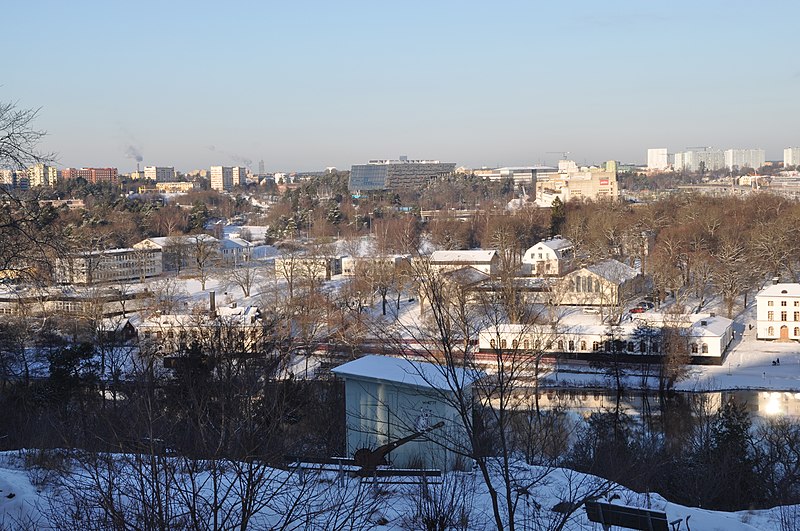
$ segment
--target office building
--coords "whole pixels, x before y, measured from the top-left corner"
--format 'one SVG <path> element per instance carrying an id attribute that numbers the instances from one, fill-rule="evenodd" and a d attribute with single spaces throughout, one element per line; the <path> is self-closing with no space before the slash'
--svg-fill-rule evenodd
<path id="1" fill-rule="evenodd" d="M 650 171 L 662 171 L 668 169 L 668 155 L 667 148 L 650 148 L 647 153 L 647 169 Z"/>
<path id="2" fill-rule="evenodd" d="M 62 171 L 62 179 L 67 180 L 82 178 L 88 182 L 93 184 L 105 182 L 109 182 L 115 184 L 119 184 L 119 178 L 117 168 L 82 168 L 78 169 L 74 168 L 67 168 Z"/>
<path id="3" fill-rule="evenodd" d="M 402 156 L 399 160 L 371 160 L 366 164 L 352 165 L 350 174 L 349 187 L 350 191 L 361 191 L 408 188 L 420 188 L 432 179 L 451 174 L 455 169 L 455 163 L 443 163 L 432 160 L 409 160 Z"/>
<path id="4" fill-rule="evenodd" d="M 785 148 L 783 153 L 784 153 L 783 159 L 784 167 L 794 166 L 795 167 L 800 166 L 800 147 L 796 147 L 792 148 Z"/>
<path id="5" fill-rule="evenodd" d="M 725 162 L 725 166 L 730 170 L 746 168 L 758 169 L 765 165 L 765 151 L 762 149 L 729 149 L 724 152 Z"/>
<path id="6" fill-rule="evenodd" d="M 505 167 L 493 169 L 484 169 L 472 171 L 474 176 L 495 181 L 500 181 L 506 179 L 513 179 L 514 184 L 518 186 L 526 186 L 535 184 L 538 172 L 553 172 L 555 168 L 548 166 L 527 166 L 525 167 Z"/>
<path id="7" fill-rule="evenodd" d="M 145 166 L 144 171 L 144 178 L 157 182 L 172 182 L 176 181 L 176 176 L 174 167 L 167 167 Z"/>

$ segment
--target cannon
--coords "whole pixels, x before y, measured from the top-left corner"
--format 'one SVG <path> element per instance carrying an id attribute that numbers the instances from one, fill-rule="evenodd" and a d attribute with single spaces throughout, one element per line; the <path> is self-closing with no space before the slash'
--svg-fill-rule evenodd
<path id="1" fill-rule="evenodd" d="M 360 470 L 356 471 L 356 475 L 363 476 L 373 474 L 378 466 L 387 464 L 386 459 L 387 454 L 404 444 L 423 436 L 433 430 L 444 426 L 444 422 L 442 421 L 420 431 L 415 432 L 405 437 L 389 442 L 374 449 L 365 448 L 361 448 L 355 451 L 353 459 L 355 465 L 361 467 Z"/>

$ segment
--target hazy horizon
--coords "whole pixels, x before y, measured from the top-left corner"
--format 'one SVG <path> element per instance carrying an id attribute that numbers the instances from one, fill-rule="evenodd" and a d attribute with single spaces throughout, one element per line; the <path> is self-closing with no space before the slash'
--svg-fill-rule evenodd
<path id="1" fill-rule="evenodd" d="M 6 51 L 6 79 L 0 83 L 0 101 L 11 101 L 24 108 L 41 108 L 35 127 L 49 131 L 41 149 L 58 153 L 57 166 L 117 166 L 123 173 L 144 165 L 174 166 L 181 171 L 246 163 L 255 171 L 263 158 L 266 171 L 310 171 L 332 166 L 342 169 L 377 158 L 436 159 L 470 167 L 554 164 L 565 150 L 579 164 L 612 160 L 645 163 L 647 148 L 666 147 L 671 153 L 692 146 L 766 149 L 766 160 L 782 160 L 782 148 L 799 145 L 800 69 L 795 36 L 800 4 L 779 2 L 674 2 L 657 5 L 634 2 L 533 3 L 407 2 L 395 4 L 362 2 L 232 3 L 182 2 L 129 4 L 125 3 L 13 2 L 3 10 L 7 23 L 0 40 Z"/>

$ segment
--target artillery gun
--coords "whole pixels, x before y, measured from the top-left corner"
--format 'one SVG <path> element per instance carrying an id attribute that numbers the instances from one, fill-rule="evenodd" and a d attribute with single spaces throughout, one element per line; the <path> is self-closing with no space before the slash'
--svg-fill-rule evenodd
<path id="1" fill-rule="evenodd" d="M 433 425 L 420 431 L 415 432 L 405 437 L 389 442 L 374 449 L 365 448 L 361 448 L 355 451 L 353 458 L 354 465 L 358 466 L 361 468 L 353 473 L 358 476 L 370 476 L 374 474 L 378 466 L 383 465 L 387 465 L 386 456 L 392 451 L 400 446 L 423 436 L 433 430 L 444 426 L 444 422 L 441 421 Z"/>

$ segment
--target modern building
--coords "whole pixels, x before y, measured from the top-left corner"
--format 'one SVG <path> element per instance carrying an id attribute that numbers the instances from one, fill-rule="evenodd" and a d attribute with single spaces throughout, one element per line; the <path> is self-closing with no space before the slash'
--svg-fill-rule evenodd
<path id="1" fill-rule="evenodd" d="M 715 171 L 725 168 L 725 156 L 723 151 L 709 147 L 691 148 L 684 152 L 675 153 L 674 169 L 678 171 L 694 172 L 705 171 Z"/>
<path id="2" fill-rule="evenodd" d="M 647 170 L 652 171 L 661 171 L 666 170 L 669 166 L 667 148 L 650 148 L 647 152 Z"/>
<path id="3" fill-rule="evenodd" d="M 557 172 L 538 173 L 536 184 L 536 202 L 541 206 L 551 206 L 553 201 L 557 196 L 564 203 L 572 199 L 587 199 L 591 200 L 606 199 L 615 200 L 619 198 L 619 191 L 617 182 L 616 161 L 609 161 L 605 168 L 593 167 L 579 167 L 572 161 L 559 161 L 559 168 Z"/>
<path id="4" fill-rule="evenodd" d="M 404 265 L 410 264 L 411 259 L 411 255 L 405 254 L 394 254 L 390 255 L 366 256 L 361 257 L 355 256 L 346 256 L 342 258 L 342 275 L 353 277 L 363 274 L 370 275 L 377 271 L 387 270 L 390 271 L 395 271 L 399 269 Z"/>
<path id="5" fill-rule="evenodd" d="M 145 239 L 133 245 L 133 249 L 146 249 L 159 250 L 161 254 L 163 271 L 180 271 L 194 268 L 197 254 L 205 255 L 213 259 L 219 256 L 219 240 L 207 234 L 193 234 L 195 235 L 160 237 L 154 237 Z"/>
<path id="6" fill-rule="evenodd" d="M 176 175 L 174 167 L 145 166 L 144 171 L 144 176 L 145 178 L 159 183 L 172 182 L 176 181 Z"/>
<path id="7" fill-rule="evenodd" d="M 240 186 L 246 184 L 246 168 L 242 167 L 211 166 L 210 171 L 210 185 L 212 189 L 219 191 L 231 191 L 236 186 Z"/>
<path id="8" fill-rule="evenodd" d="M 162 254 L 160 249 L 143 249 L 121 248 L 107 250 L 81 253 L 66 257 L 60 257 L 56 259 L 54 271 L 55 280 L 59 283 L 80 284 L 93 284 L 107 282 L 132 281 L 142 281 L 146 278 L 160 275 L 162 271 Z"/>
<path id="9" fill-rule="evenodd" d="M 493 169 L 482 169 L 473 171 L 474 176 L 495 181 L 500 181 L 506 179 L 513 179 L 514 184 L 518 186 L 531 186 L 535 184 L 538 172 L 554 172 L 555 168 L 548 166 L 526 166 L 524 167 L 504 167 Z"/>
<path id="10" fill-rule="evenodd" d="M 58 177 L 58 170 L 54 167 L 49 166 L 43 163 L 38 163 L 28 169 L 27 171 L 30 187 L 51 186 L 57 185 Z"/>
<path id="11" fill-rule="evenodd" d="M 365 164 L 353 165 L 350 172 L 349 189 L 353 191 L 362 191 L 409 188 L 419 188 L 432 179 L 454 173 L 456 163 L 444 163 L 433 160 L 409 160 L 402 156 L 399 160 L 372 160 Z"/>
<path id="12" fill-rule="evenodd" d="M 800 166 L 800 147 L 785 148 L 783 154 L 783 159 L 784 167 L 795 166 L 795 167 Z"/>
<path id="13" fill-rule="evenodd" d="M 765 151 L 762 149 L 729 149 L 724 152 L 725 166 L 730 170 L 746 168 L 758 169 L 765 165 Z"/>
<path id="14" fill-rule="evenodd" d="M 756 295 L 757 313 L 756 317 L 757 323 L 757 339 L 789 341 L 790 340 L 800 341 L 800 283 L 775 283 L 764 288 Z"/>
<path id="15" fill-rule="evenodd" d="M 458 409 L 457 389 L 461 396 L 471 397 L 471 386 L 476 377 L 462 368 L 448 369 L 434 364 L 384 356 L 369 355 L 336 367 L 331 371 L 345 382 L 347 454 L 352 455 L 361 448 L 373 449 L 413 434 L 429 430 L 424 436 L 397 447 L 389 453 L 387 460 L 397 468 L 432 468 L 448 471 L 458 468 L 470 469 L 471 464 L 457 454 L 468 455 L 472 453 L 471 443 Z"/>
<path id="16" fill-rule="evenodd" d="M 568 239 L 558 236 L 541 241 L 526 251 L 521 259 L 522 267 L 522 273 L 526 275 L 545 276 L 561 276 L 571 270 L 573 259 L 575 255 L 574 246 Z"/>

